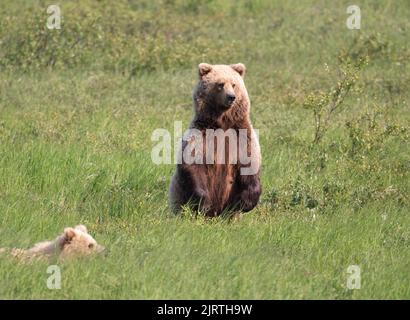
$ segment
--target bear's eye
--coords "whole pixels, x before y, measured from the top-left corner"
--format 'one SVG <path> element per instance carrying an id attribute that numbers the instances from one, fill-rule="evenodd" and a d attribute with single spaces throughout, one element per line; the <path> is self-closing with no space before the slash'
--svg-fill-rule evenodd
<path id="1" fill-rule="evenodd" d="M 88 246 L 89 249 L 92 249 L 94 246 L 94 244 L 90 243 Z"/>
<path id="2" fill-rule="evenodd" d="M 218 90 L 222 90 L 224 86 L 224 83 L 218 83 L 217 88 L 218 86 Z"/>
<path id="3" fill-rule="evenodd" d="M 234 82 L 232 85 L 232 88 L 235 88 L 236 84 Z"/>

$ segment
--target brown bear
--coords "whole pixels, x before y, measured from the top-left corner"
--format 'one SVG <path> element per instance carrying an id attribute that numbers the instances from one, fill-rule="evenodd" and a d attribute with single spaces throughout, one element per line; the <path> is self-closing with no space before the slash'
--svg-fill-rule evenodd
<path id="1" fill-rule="evenodd" d="M 260 174 L 261 157 L 258 139 L 250 120 L 250 100 L 243 80 L 246 70 L 244 65 L 240 63 L 231 65 L 213 65 L 202 63 L 198 65 L 199 73 L 199 81 L 193 93 L 194 109 L 194 116 L 191 122 L 189 132 L 183 139 L 181 154 L 194 157 L 196 161 L 189 161 L 184 157 L 178 162 L 175 174 L 172 178 L 169 192 L 171 209 L 177 213 L 183 205 L 189 204 L 192 208 L 212 217 L 225 213 L 234 213 L 251 211 L 257 204 L 261 193 Z M 215 149 L 215 138 L 218 142 Z M 217 149 L 222 146 L 222 151 Z"/>

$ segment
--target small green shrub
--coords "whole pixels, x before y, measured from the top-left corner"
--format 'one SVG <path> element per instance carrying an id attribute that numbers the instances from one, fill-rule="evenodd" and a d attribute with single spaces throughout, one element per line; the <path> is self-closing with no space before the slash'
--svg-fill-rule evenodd
<path id="1" fill-rule="evenodd" d="M 380 59 L 389 57 L 391 53 L 391 44 L 382 34 L 378 33 L 371 34 L 360 34 L 356 37 L 355 37 L 350 45 L 347 49 L 342 49 L 340 53 L 338 58 L 340 63 L 343 63 L 347 60 L 358 61 L 364 57 L 368 57 L 372 60 Z"/>
<path id="2" fill-rule="evenodd" d="M 349 133 L 350 145 L 349 152 L 348 150 L 349 157 L 356 158 L 365 156 L 372 152 L 378 152 L 383 149 L 383 147 L 387 139 L 391 137 L 397 137 L 407 142 L 410 138 L 410 131 L 408 127 L 399 125 L 390 120 L 383 120 L 382 117 L 384 114 L 384 108 L 376 106 L 373 110 L 367 110 L 354 119 L 346 122 L 345 125 Z"/>
<path id="3" fill-rule="evenodd" d="M 315 127 L 313 143 L 317 144 L 321 141 L 328 128 L 333 115 L 342 109 L 343 103 L 358 79 L 358 74 L 362 68 L 366 65 L 368 60 L 365 58 L 361 58 L 356 63 L 348 59 L 340 66 L 340 78 L 334 87 L 327 91 L 316 91 L 309 94 L 303 103 L 303 107 L 313 112 Z"/>

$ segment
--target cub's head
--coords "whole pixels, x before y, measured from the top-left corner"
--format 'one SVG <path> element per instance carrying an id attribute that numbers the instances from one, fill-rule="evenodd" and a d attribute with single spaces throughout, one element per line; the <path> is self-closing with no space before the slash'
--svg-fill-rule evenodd
<path id="1" fill-rule="evenodd" d="M 199 82 L 195 92 L 194 93 L 194 98 L 199 105 L 199 109 L 204 105 L 211 106 L 217 110 L 213 110 L 219 113 L 228 110 L 234 106 L 239 105 L 244 102 L 248 103 L 248 97 L 245 85 L 243 80 L 246 70 L 245 66 L 241 63 L 229 65 L 213 65 L 205 63 L 201 63 L 198 67 L 199 77 Z"/>
<path id="2" fill-rule="evenodd" d="M 65 228 L 63 236 L 64 242 L 60 256 L 62 258 L 82 256 L 86 256 L 94 254 L 98 254 L 104 252 L 105 248 L 97 243 L 95 239 L 88 233 L 87 228 L 83 225 L 78 225 L 74 228 Z"/>

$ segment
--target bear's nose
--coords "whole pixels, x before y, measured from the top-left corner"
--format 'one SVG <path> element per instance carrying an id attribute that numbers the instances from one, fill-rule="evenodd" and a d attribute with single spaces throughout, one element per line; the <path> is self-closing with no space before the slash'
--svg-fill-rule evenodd
<path id="1" fill-rule="evenodd" d="M 227 97 L 228 102 L 231 103 L 235 100 L 236 97 L 234 96 L 236 95 L 228 94 Z"/>

